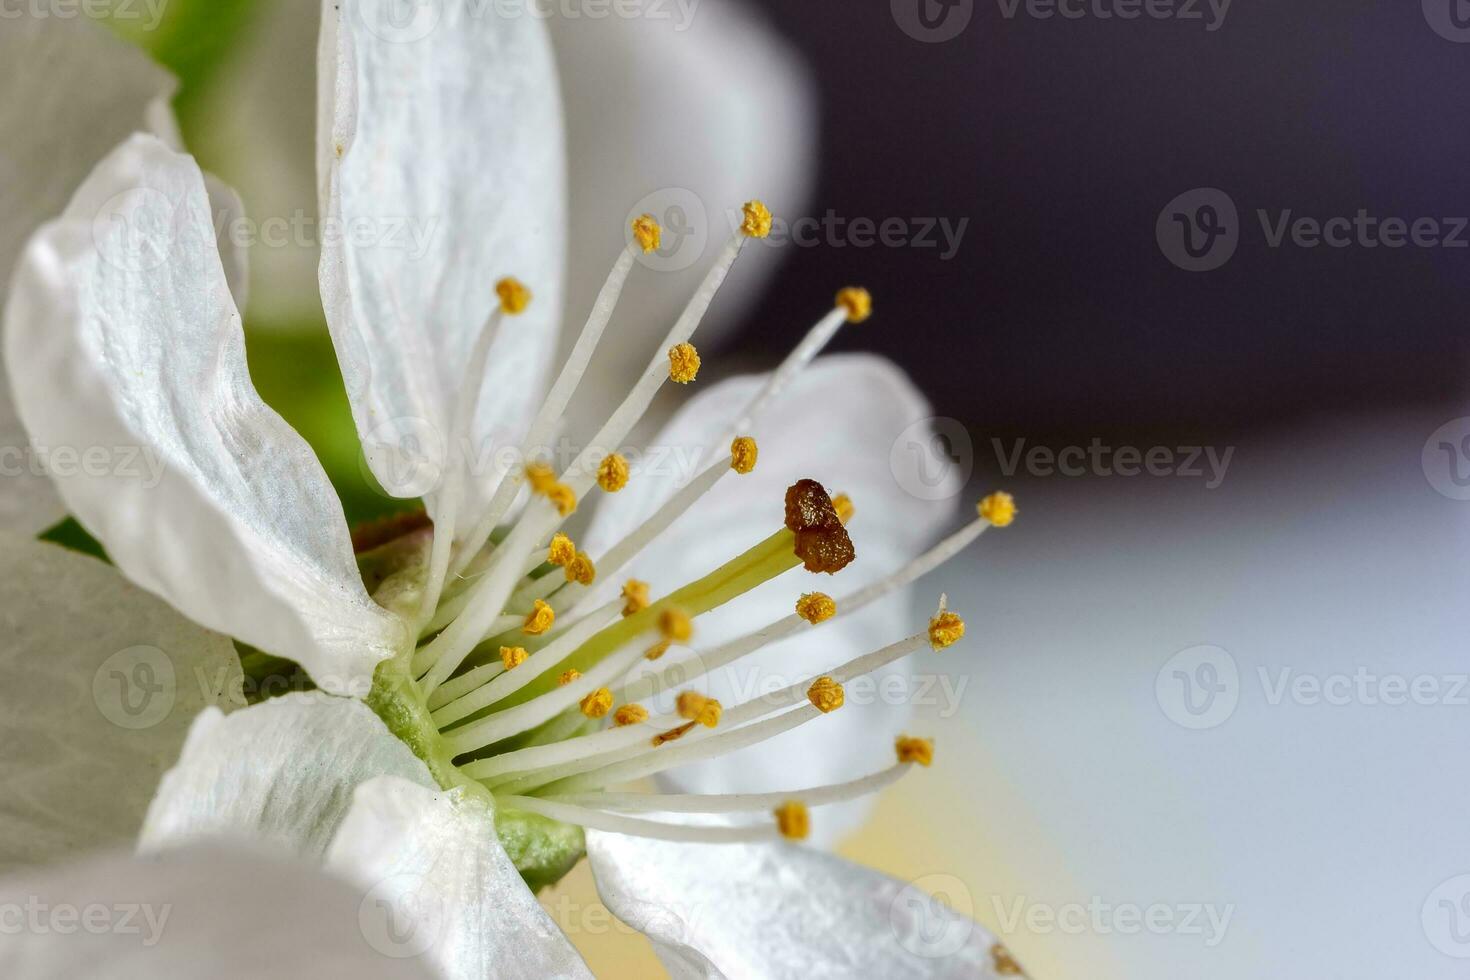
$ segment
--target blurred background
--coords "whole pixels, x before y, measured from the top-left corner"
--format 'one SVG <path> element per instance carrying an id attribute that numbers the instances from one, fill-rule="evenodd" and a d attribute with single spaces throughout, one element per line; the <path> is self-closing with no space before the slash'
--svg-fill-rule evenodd
<path id="1" fill-rule="evenodd" d="M 574 2 L 552 23 L 568 101 L 573 230 L 568 316 L 577 324 L 618 246 L 623 215 L 654 209 L 673 230 L 658 291 L 626 320 L 666 318 L 729 229 L 723 209 L 764 194 L 785 223 L 730 280 L 704 352 L 717 372 L 770 367 L 848 282 L 872 289 L 879 315 L 839 336 L 835 349 L 879 351 L 903 366 L 932 399 L 948 462 L 925 486 L 964 505 L 1000 486 L 1020 498 L 1022 519 L 933 578 L 970 617 L 972 646 L 921 712 L 945 763 L 892 793 L 843 853 L 917 883 L 989 926 L 1035 978 L 1454 977 L 1470 957 L 1469 664 L 1461 621 L 1470 578 L 1470 413 L 1464 324 L 1470 242 L 1469 6 L 1461 0 L 1230 3 L 1225 0 L 690 0 L 647 3 L 638 18 L 595 20 Z M 170 0 L 155 28 L 117 22 L 182 79 L 177 106 L 186 143 L 262 217 L 313 213 L 315 5 L 304 0 Z M 310 240 L 251 250 L 250 356 L 258 387 L 321 451 L 355 522 L 399 506 L 367 485 L 321 318 Z M 601 976 L 661 976 L 645 944 L 602 912 L 581 871 L 544 898 Z M 610 403 L 629 364 L 608 363 L 599 389 Z M 632 36 L 646 56 L 610 55 L 609 32 Z M 708 106 L 702 119 L 667 110 L 682 98 Z"/>

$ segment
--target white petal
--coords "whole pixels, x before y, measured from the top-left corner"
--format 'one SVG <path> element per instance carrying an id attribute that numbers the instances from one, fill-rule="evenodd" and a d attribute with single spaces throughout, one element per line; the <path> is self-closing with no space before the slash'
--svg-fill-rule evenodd
<path id="1" fill-rule="evenodd" d="M 370 943 L 361 926 L 370 915 L 356 889 L 304 864 L 217 846 L 203 846 L 140 858 L 118 854 L 0 881 L 0 907 L 8 911 L 5 941 L 0 947 L 0 975 L 35 980 L 71 980 L 81 977 L 115 980 L 197 977 L 309 977 L 318 980 L 433 980 L 433 973 L 423 965 L 390 959 Z"/>
<path id="2" fill-rule="evenodd" d="M 196 626 L 103 563 L 52 544 L 0 535 L 10 573 L 0 578 L 0 782 L 0 872 L 23 865 L 49 863 L 85 850 L 124 845 L 135 837 L 161 774 L 177 757 L 190 723 L 206 706 L 243 707 L 239 660 L 229 639 Z"/>
<path id="3" fill-rule="evenodd" d="M 800 478 L 816 478 L 832 493 L 849 493 L 857 512 L 849 527 L 858 558 L 837 576 L 812 575 L 799 568 L 698 619 L 693 647 L 707 648 L 790 614 L 802 592 L 822 591 L 839 598 L 891 572 L 934 542 L 954 512 L 949 504 L 923 500 L 906 492 L 890 468 L 890 447 L 931 414 L 925 399 L 897 369 L 880 358 L 854 355 L 817 359 L 754 427 L 760 459 L 752 475 L 727 474 L 710 494 L 632 563 L 630 575 L 650 581 L 655 595 L 664 594 L 719 566 L 782 526 L 785 489 Z M 777 738 L 717 760 L 673 772 L 666 781 L 685 792 L 767 792 L 856 778 L 891 764 L 893 739 L 911 715 L 910 666 L 901 661 L 868 680 L 850 683 L 845 708 Z M 927 619 L 901 594 L 779 643 L 712 674 L 704 688 L 727 706 L 797 682 L 918 631 Z M 672 449 L 660 473 L 636 474 L 626 489 L 602 503 L 586 539 L 595 556 L 655 509 L 681 475 L 671 471 L 681 465 L 705 467 L 730 447 L 709 445 L 755 393 L 760 379 L 742 378 L 720 383 L 694 399 L 651 444 Z M 814 811 L 814 839 L 829 844 L 862 821 L 868 802 L 859 801 Z"/>
<path id="4" fill-rule="evenodd" d="M 347 812 L 355 787 L 379 775 L 393 775 L 427 786 L 434 785 L 427 769 L 363 702 L 315 693 L 295 693 L 264 702 L 228 716 L 207 711 L 194 723 L 177 764 L 165 775 L 149 809 L 140 840 L 141 849 L 156 850 L 198 838 L 221 837 L 261 842 L 307 856 L 321 856 Z"/>
<path id="5" fill-rule="evenodd" d="M 597 4 L 555 3 L 561 14 L 549 21 L 562 77 L 567 116 L 571 199 L 568 309 L 575 324 L 589 310 L 636 214 L 651 210 L 669 229 L 663 241 L 668 255 L 647 263 L 659 272 L 634 276 L 609 335 L 615 341 L 599 349 L 574 410 L 579 421 L 602 421 L 648 358 L 733 229 L 728 214 L 753 197 L 764 199 L 782 220 L 806 214 L 818 134 L 814 85 L 797 55 L 747 2 L 669 3 L 641 0 L 645 8 L 630 16 L 597 16 Z M 700 347 L 732 332 L 790 248 L 751 242 L 700 331 Z"/>
<path id="6" fill-rule="evenodd" d="M 456 393 L 466 384 L 482 384 L 483 395 L 472 436 L 480 449 L 516 443 L 539 402 L 560 324 L 565 236 L 565 181 L 561 107 L 550 44 L 539 16 L 504 14 L 509 5 L 453 0 L 407 6 L 396 0 L 329 0 L 324 4 L 319 132 L 323 212 L 353 233 L 324 239 L 321 272 L 323 300 L 369 463 L 387 490 L 416 497 L 435 489 Z M 463 377 L 469 352 L 497 301 L 493 286 L 508 274 L 523 280 L 536 296 L 526 313 L 509 321 L 491 351 L 485 379 Z"/>
<path id="7" fill-rule="evenodd" d="M 237 310 L 244 311 L 247 305 L 249 272 L 247 248 L 236 239 L 234 232 L 241 227 L 245 214 L 243 201 L 234 189 L 212 174 L 205 174 L 205 182 L 208 194 L 212 218 L 215 222 L 217 243 L 226 280 Z"/>
<path id="8" fill-rule="evenodd" d="M 491 805 L 460 790 L 444 792 L 385 776 L 358 787 L 352 808 L 327 853 L 327 867 L 358 882 L 373 901 L 379 918 L 362 923 L 369 940 L 396 957 L 424 957 L 448 980 L 539 980 L 557 978 L 592 978 L 582 960 L 525 884 L 498 841 Z"/>
<path id="9" fill-rule="evenodd" d="M 375 664 L 405 639 L 404 625 L 368 598 L 355 563 L 340 503 L 310 448 L 257 394 L 249 378 L 240 323 L 217 251 L 203 179 L 195 163 L 148 136 L 134 136 L 108 157 L 80 189 L 63 217 L 37 233 L 17 269 L 6 321 L 6 356 L 18 407 L 35 444 L 52 449 L 49 469 L 72 513 L 99 539 L 123 573 L 196 621 L 303 664 L 322 687 L 335 692 L 365 690 Z"/>
<path id="10" fill-rule="evenodd" d="M 588 850 L 600 897 L 614 915 L 648 935 L 674 978 L 758 977 L 767 980 L 809 980 L 813 977 L 898 980 L 994 978 L 993 938 L 972 920 L 929 898 L 918 888 L 825 853 L 794 845 L 712 845 L 671 843 L 589 831 Z"/>
<path id="11" fill-rule="evenodd" d="M 0 144 L 0 294 L 0 307 L 4 304 L 11 271 L 26 240 L 41 223 L 57 215 L 94 164 L 129 133 L 146 128 L 149 115 L 158 115 L 174 87 L 174 80 L 139 52 L 87 18 L 9 17 L 0 38 L 0 131 L 6 134 Z M 7 379 L 0 375 L 0 447 L 4 493 L 0 493 L 0 526 L 28 533 L 42 531 L 65 517 L 65 509 L 42 470 L 32 467 L 29 442 L 14 409 Z"/>

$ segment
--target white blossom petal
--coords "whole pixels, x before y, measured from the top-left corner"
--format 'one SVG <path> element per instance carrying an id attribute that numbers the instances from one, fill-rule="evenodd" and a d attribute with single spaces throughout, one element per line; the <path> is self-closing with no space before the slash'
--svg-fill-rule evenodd
<path id="1" fill-rule="evenodd" d="M 573 409 L 578 423 L 601 421 L 626 391 L 627 379 L 637 374 L 739 222 L 739 207 L 750 198 L 763 198 L 783 221 L 800 217 L 810 198 L 818 131 L 815 87 L 799 56 L 749 3 L 732 1 L 697 4 L 636 0 L 614 16 L 598 15 L 596 0 L 554 4 L 561 14 L 549 20 L 562 79 L 567 117 L 571 203 L 568 308 L 576 325 L 590 308 L 618 250 L 627 241 L 629 219 L 646 210 L 667 226 L 662 251 L 644 262 L 658 274 L 635 280 L 624 295 L 610 336 L 617 340 L 600 348 Z M 733 333 L 790 247 L 751 241 L 699 332 L 701 348 Z"/>
<path id="2" fill-rule="evenodd" d="M 162 778 L 144 824 L 139 847 L 152 851 L 199 838 L 222 837 L 261 842 L 306 856 L 321 856 L 347 812 L 356 786 L 380 775 L 393 775 L 427 786 L 435 785 L 426 767 L 363 702 L 315 693 L 292 693 L 226 716 L 211 710 L 201 714 L 191 730 L 177 764 Z"/>
<path id="3" fill-rule="evenodd" d="M 137 50 L 85 18 L 25 17 L 7 18 L 0 40 L 0 132 L 7 134 L 0 145 L 0 306 L 4 305 L 10 273 L 26 240 L 42 222 L 56 216 L 95 163 L 131 132 L 147 128 L 151 118 L 167 114 L 166 103 L 175 86 L 174 80 Z M 0 526 L 32 534 L 44 530 L 65 517 L 65 507 L 29 449 L 29 441 L 14 408 L 8 382 L 0 370 L 0 472 L 4 489 L 0 496 Z"/>
<path id="4" fill-rule="evenodd" d="M 70 509 L 128 577 L 200 623 L 301 663 L 327 691 L 366 691 L 375 664 L 407 640 L 404 623 L 371 601 L 362 585 L 339 501 L 309 446 L 257 395 L 248 374 L 240 322 L 218 254 L 203 179 L 194 162 L 141 134 L 118 147 L 82 186 L 61 219 L 38 232 L 18 266 L 6 318 L 5 351 L 18 407 L 35 444 L 51 448 L 49 469 Z"/>
<path id="5" fill-rule="evenodd" d="M 466 384 L 479 384 L 483 393 L 470 438 L 478 451 L 516 443 L 539 404 L 560 324 L 565 240 L 565 168 L 560 97 L 544 22 L 515 3 L 454 0 L 406 6 L 397 0 L 327 0 L 324 5 L 320 77 L 319 162 L 324 214 L 350 233 L 324 237 L 320 277 L 324 304 L 369 464 L 387 491 L 400 496 L 430 495 L 438 488 L 455 397 Z M 493 286 L 505 275 L 520 278 L 536 296 L 527 312 L 509 321 L 491 350 L 484 379 L 464 377 L 469 353 L 498 300 Z"/>
<path id="6" fill-rule="evenodd" d="M 929 897 L 917 887 L 816 850 L 791 844 L 715 845 L 674 843 L 589 831 L 588 850 L 600 897 L 616 916 L 646 934 L 675 980 L 749 977 L 764 980 L 797 980 L 882 977 L 886 980 L 969 980 L 997 977 L 991 950 L 996 942 L 981 926 Z"/>
<path id="7" fill-rule="evenodd" d="M 791 614 L 799 595 L 818 590 L 840 598 L 890 573 L 934 542 L 954 512 L 949 504 L 923 500 L 906 491 L 890 467 L 890 449 L 902 434 L 928 430 L 929 405 L 901 372 L 882 359 L 860 354 L 817 359 L 753 427 L 760 460 L 750 475 L 727 474 L 713 490 L 632 563 L 629 574 L 650 581 L 655 596 L 668 593 L 751 547 L 783 524 L 785 489 L 800 478 L 817 478 L 832 494 L 849 493 L 857 511 L 849 527 L 858 558 L 837 576 L 813 575 L 798 568 L 697 619 L 693 648 L 705 649 Z M 769 741 L 665 776 L 667 784 L 687 792 L 768 792 L 852 779 L 891 764 L 893 739 L 911 715 L 909 665 L 899 661 L 865 681 L 852 682 L 845 708 Z M 701 688 L 728 706 L 797 682 L 918 631 L 927 620 L 903 594 L 778 643 L 711 674 Z M 693 399 L 654 440 L 663 471 L 636 474 L 626 489 L 602 502 L 587 536 L 588 551 L 595 556 L 653 512 L 675 484 L 729 452 L 729 445 L 711 445 L 741 412 L 764 378 L 745 377 L 720 383 Z M 868 800 L 822 808 L 814 814 L 814 839 L 830 844 L 865 816 Z"/>
<path id="8" fill-rule="evenodd" d="M 5 534 L 0 541 L 13 572 L 0 579 L 0 784 L 0 873 L 22 865 L 50 863 L 87 850 L 125 845 L 135 837 L 162 772 L 176 759 L 192 719 L 208 706 L 242 707 L 240 663 L 230 639 L 199 628 L 101 562 L 54 545 Z"/>
<path id="9" fill-rule="evenodd" d="M 315 980 L 435 980 L 425 965 L 390 959 L 371 943 L 362 925 L 372 916 L 356 889 L 300 862 L 210 844 L 144 857 L 116 855 L 0 880 L 0 908 L 13 909 L 0 952 L 0 975 L 31 980 L 71 980 L 81 977 L 121 980 L 185 977 L 309 977 Z"/>
<path id="10" fill-rule="evenodd" d="M 459 790 L 445 792 L 386 776 L 363 784 L 327 855 L 327 867 L 358 882 L 375 901 L 381 919 L 363 924 L 368 937 L 391 947 L 395 956 L 426 958 L 448 980 L 566 980 L 592 977 L 584 962 L 532 894 L 499 843 L 491 804 Z"/>
<path id="11" fill-rule="evenodd" d="M 212 174 L 205 173 L 204 177 L 212 216 L 216 229 L 216 237 L 225 277 L 237 310 L 244 313 L 248 298 L 249 270 L 247 248 L 238 242 L 234 234 L 245 218 L 244 204 L 237 191 Z"/>

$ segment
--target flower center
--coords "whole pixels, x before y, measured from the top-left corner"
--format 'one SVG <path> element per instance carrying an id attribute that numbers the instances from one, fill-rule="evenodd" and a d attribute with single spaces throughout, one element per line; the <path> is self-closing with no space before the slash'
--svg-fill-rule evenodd
<path id="1" fill-rule="evenodd" d="M 433 529 L 411 522 L 393 529 L 407 533 L 361 537 L 375 548 L 359 557 L 377 601 L 419 623 L 419 644 L 379 666 L 369 704 L 424 761 L 440 784 L 494 797 L 499 836 L 529 884 L 536 887 L 556 881 L 583 853 L 582 828 L 709 843 L 806 837 L 812 821 L 807 809 L 871 794 L 933 758 L 930 742 L 899 736 L 893 765 L 859 780 L 780 793 L 704 795 L 609 791 L 671 768 L 723 756 L 821 718 L 844 707 L 844 684 L 924 648 L 945 649 L 964 635 L 964 622 L 943 607 L 925 630 L 786 688 L 729 707 L 697 689 L 705 676 L 774 643 L 864 607 L 934 569 L 992 527 L 1011 523 L 1015 505 L 1005 493 L 986 498 L 975 521 L 884 579 L 840 598 L 794 589 L 792 614 L 716 646 L 698 646 L 698 617 L 801 565 L 809 573 L 836 574 L 856 555 L 845 525 L 856 512 L 846 497 L 832 498 L 816 480 L 800 480 L 785 495 L 785 525 L 704 577 L 665 591 L 631 578 L 618 584 L 620 571 L 729 473 L 749 474 L 759 462 L 756 441 L 742 434 L 847 322 L 863 322 L 871 313 L 871 297 L 848 288 L 729 425 L 730 452 L 675 493 L 656 513 L 601 555 L 587 555 L 562 528 L 592 488 L 619 493 L 632 477 L 622 456 L 584 451 L 561 473 L 532 455 L 548 438 L 572 398 L 617 302 L 638 250 L 656 248 L 661 232 L 651 216 L 633 223 L 633 240 L 619 257 L 572 352 L 534 420 L 522 448 L 527 464 L 482 487 L 467 465 L 454 469 L 432 499 Z M 666 380 L 685 385 L 696 380 L 701 360 L 689 340 L 748 238 L 769 233 L 770 211 L 751 201 L 742 228 L 728 244 L 641 377 L 589 445 L 622 445 Z M 525 309 L 532 297 L 521 284 L 506 279 L 496 288 L 501 300 L 471 354 L 468 377 L 477 380 L 502 320 Z M 470 383 L 454 407 L 453 436 L 467 434 L 479 385 Z M 668 711 L 651 707 L 656 695 L 685 685 Z M 695 822 L 650 820 L 638 814 L 696 814 Z M 518 499 L 525 501 L 517 517 L 506 519 Z"/>

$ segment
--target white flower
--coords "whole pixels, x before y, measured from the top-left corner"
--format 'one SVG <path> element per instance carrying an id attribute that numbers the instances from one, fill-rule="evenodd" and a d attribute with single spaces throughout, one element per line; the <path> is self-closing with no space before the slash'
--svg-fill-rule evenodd
<path id="1" fill-rule="evenodd" d="M 558 323 L 564 204 L 561 120 L 549 45 L 539 20 L 469 3 L 436 4 L 428 30 L 388 31 L 390 0 L 340 0 L 323 8 L 320 151 L 323 212 L 350 229 L 432 217 L 438 232 L 414 258 L 379 236 L 345 236 L 323 247 L 321 291 L 369 464 L 388 489 L 424 498 L 435 523 L 357 556 L 336 498 L 311 450 L 255 393 L 246 367 L 236 291 L 216 244 L 208 185 L 195 163 L 153 135 L 133 135 L 107 155 L 22 254 L 6 308 L 4 356 L 19 413 L 35 446 L 69 447 L 99 466 L 50 470 L 63 501 L 143 595 L 104 565 L 34 542 L 10 542 L 24 575 L 4 581 L 0 609 L 22 641 L 6 655 L 4 697 L 22 723 L 11 778 L 22 790 L 3 815 L 5 865 L 64 855 L 138 828 L 145 851 L 207 837 L 241 837 L 324 864 L 415 921 L 416 947 L 446 977 L 586 976 L 585 967 L 526 886 L 553 881 L 587 852 L 608 906 L 650 936 L 675 975 L 970 977 L 1000 968 L 984 931 L 885 877 L 780 839 L 806 837 L 809 806 L 853 802 L 891 783 L 933 751 L 923 740 L 901 740 L 865 706 L 843 708 L 843 684 L 959 639 L 964 623 L 946 610 L 908 637 L 892 606 L 877 604 L 1014 514 L 1008 496 L 987 497 L 976 520 L 914 559 L 948 515 L 898 486 L 887 448 L 928 414 L 920 396 L 891 366 L 859 356 L 808 365 L 843 322 L 867 319 L 867 294 L 847 289 L 776 373 L 719 385 L 691 403 L 653 444 L 689 451 L 698 471 L 686 482 L 627 467 L 621 448 L 665 381 L 695 381 L 699 357 L 688 342 L 748 237 L 765 234 L 771 216 L 757 201 L 624 401 L 583 451 L 553 470 L 542 457 L 655 223 L 637 222 L 568 361 L 542 397 Z M 301 664 L 321 688 L 238 709 L 242 677 L 221 633 Z M 138 798 L 179 744 L 179 724 L 131 725 L 158 695 L 195 722 L 142 818 Z M 604 788 L 689 765 L 685 777 L 706 793 L 628 794 Z M 594 486 L 615 497 L 595 517 L 580 552 L 558 531 Z M 853 562 L 845 519 L 813 473 L 857 500 L 860 560 Z M 835 603 L 783 572 L 848 570 Z M 161 465 L 144 480 L 107 457 L 132 447 Z M 741 665 L 782 683 L 741 692 Z M 98 722 L 83 696 L 125 714 Z M 481 448 L 519 448 L 488 466 Z M 653 581 L 657 602 L 646 596 L 628 572 Z M 358 562 L 376 575 L 370 597 Z"/>

